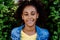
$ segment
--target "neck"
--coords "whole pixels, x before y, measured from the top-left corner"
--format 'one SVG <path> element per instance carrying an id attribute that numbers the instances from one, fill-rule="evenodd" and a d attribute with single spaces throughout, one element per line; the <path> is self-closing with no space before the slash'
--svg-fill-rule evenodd
<path id="1" fill-rule="evenodd" d="M 23 27 L 23 32 L 24 32 L 29 35 L 32 35 L 36 33 L 35 26 L 36 25 L 32 26 L 29 26 L 25 25 L 24 29 Z"/>

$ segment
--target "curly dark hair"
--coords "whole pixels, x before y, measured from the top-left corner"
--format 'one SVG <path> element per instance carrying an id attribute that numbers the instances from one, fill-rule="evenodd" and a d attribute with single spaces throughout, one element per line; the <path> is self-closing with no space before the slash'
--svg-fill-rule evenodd
<path id="1" fill-rule="evenodd" d="M 27 6 L 30 5 L 34 6 L 39 14 L 39 18 L 37 20 L 36 24 L 40 26 L 45 24 L 45 21 L 47 17 L 45 14 L 44 7 L 40 1 L 22 1 L 19 3 L 19 7 L 18 7 L 14 16 L 16 19 L 17 20 L 18 20 L 20 24 L 23 23 L 22 17 L 21 17 L 23 9 Z"/>

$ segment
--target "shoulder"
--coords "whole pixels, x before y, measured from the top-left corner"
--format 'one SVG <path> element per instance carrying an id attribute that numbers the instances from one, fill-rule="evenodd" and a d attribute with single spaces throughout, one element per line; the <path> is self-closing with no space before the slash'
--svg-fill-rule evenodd
<path id="1" fill-rule="evenodd" d="M 11 32 L 12 33 L 20 32 L 21 28 L 22 30 L 23 25 L 12 29 Z"/>
<path id="2" fill-rule="evenodd" d="M 16 37 L 19 33 L 20 35 L 20 31 L 22 28 L 20 25 L 19 27 L 13 28 L 11 31 L 11 35 L 16 35 Z"/>
<path id="3" fill-rule="evenodd" d="M 15 27 L 17 28 L 13 28 L 11 31 L 11 38 L 13 38 L 18 37 L 19 33 L 19 28 L 21 27 Z"/>
<path id="4" fill-rule="evenodd" d="M 19 38 L 20 36 L 20 31 L 21 31 L 23 26 L 18 26 L 20 27 L 13 28 L 11 31 L 11 38 L 14 40 Z"/>
<path id="5" fill-rule="evenodd" d="M 41 28 L 41 33 L 45 36 L 49 36 L 49 31 L 47 29 Z"/>
<path id="6" fill-rule="evenodd" d="M 49 35 L 50 35 L 48 30 L 43 28 L 38 27 L 38 33 L 44 37 L 49 37 Z"/>
<path id="7" fill-rule="evenodd" d="M 11 31 L 11 38 L 14 39 L 18 37 L 17 33 L 20 33 L 16 31 L 20 31 L 18 29 L 20 28 L 18 27 L 15 28 L 14 27 Z"/>
<path id="8" fill-rule="evenodd" d="M 18 31 L 19 27 L 15 27 L 17 28 L 13 28 L 11 31 L 11 33 L 16 33 Z"/>

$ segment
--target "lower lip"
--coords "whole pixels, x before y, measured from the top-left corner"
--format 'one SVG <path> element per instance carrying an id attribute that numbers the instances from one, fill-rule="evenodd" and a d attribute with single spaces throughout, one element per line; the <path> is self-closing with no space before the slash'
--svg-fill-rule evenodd
<path id="1" fill-rule="evenodd" d="M 27 22 L 30 23 L 34 23 L 31 21 Z"/>

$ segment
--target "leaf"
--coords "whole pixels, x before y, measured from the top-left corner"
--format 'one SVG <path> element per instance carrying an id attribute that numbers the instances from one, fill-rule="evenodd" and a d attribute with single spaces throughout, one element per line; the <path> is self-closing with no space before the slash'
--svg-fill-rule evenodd
<path id="1" fill-rule="evenodd" d="M 0 19 L 0 23 L 3 23 L 3 21 L 4 20 Z"/>
<path id="2" fill-rule="evenodd" d="M 0 17 L 3 17 L 3 14 L 0 14 Z"/>

